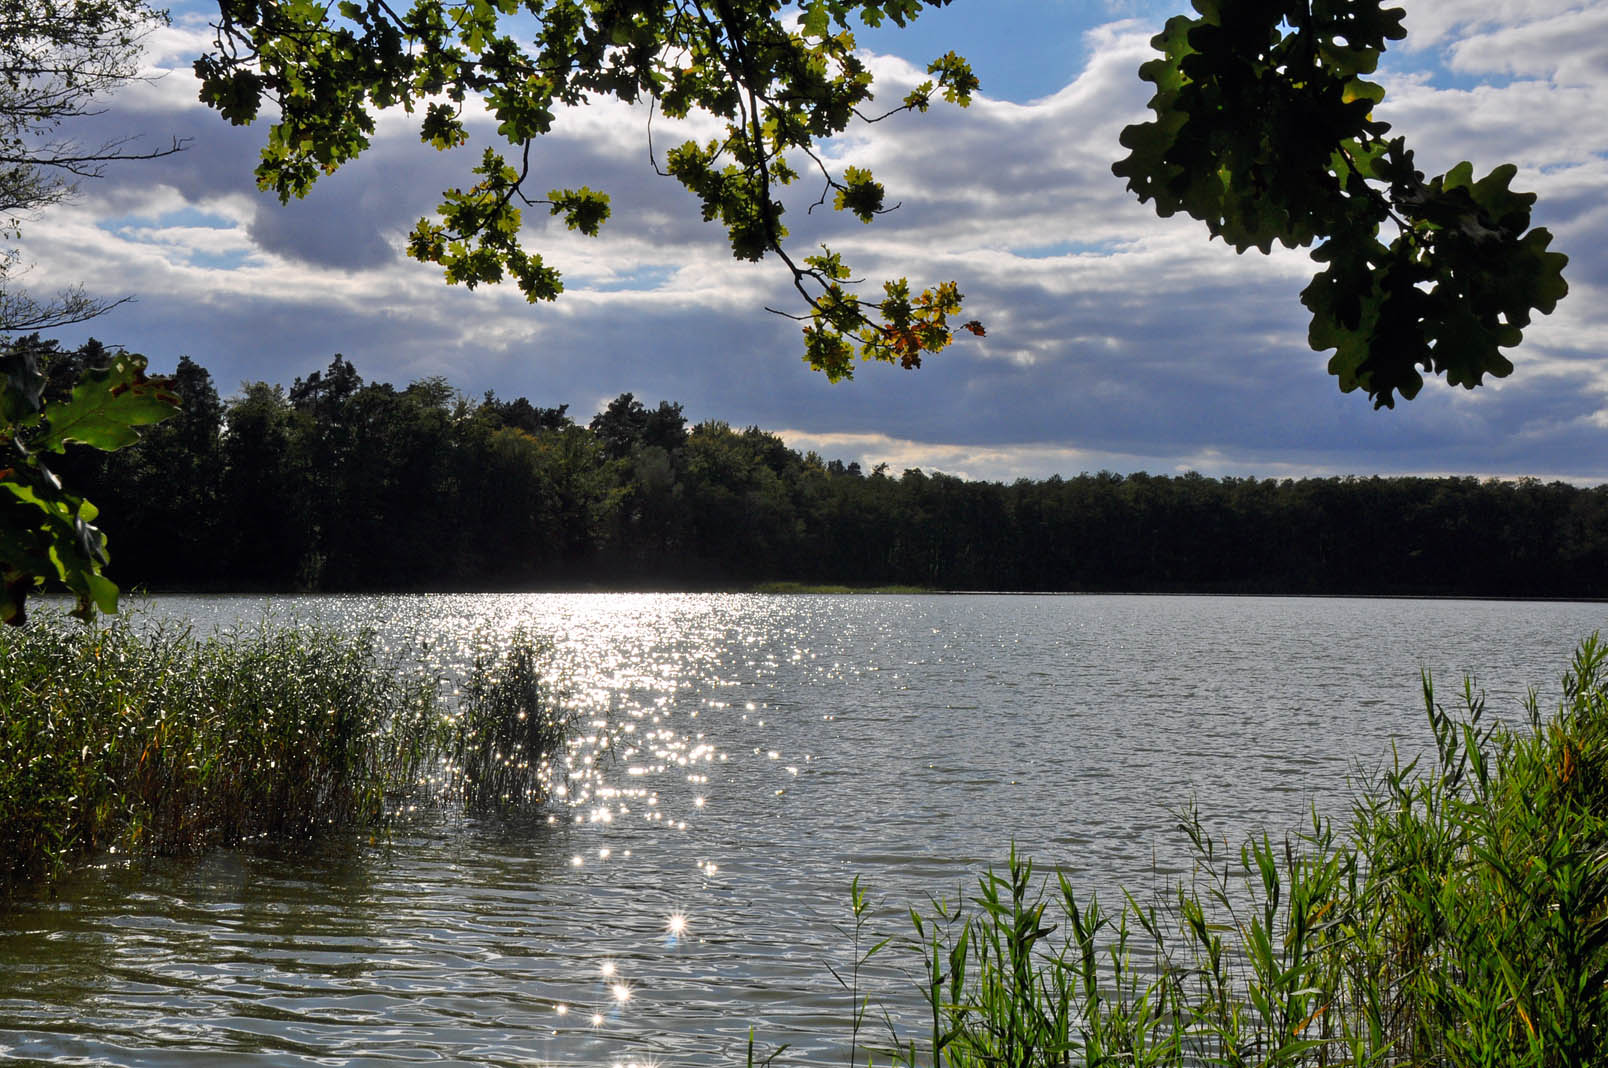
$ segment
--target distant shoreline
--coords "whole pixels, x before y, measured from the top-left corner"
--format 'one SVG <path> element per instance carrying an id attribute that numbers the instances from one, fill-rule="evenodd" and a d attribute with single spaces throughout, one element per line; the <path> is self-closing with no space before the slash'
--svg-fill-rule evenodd
<path id="1" fill-rule="evenodd" d="M 124 590 L 125 602 L 166 597 L 260 597 L 265 598 L 399 596 L 433 596 L 511 594 L 570 595 L 603 594 L 677 594 L 700 595 L 730 594 L 793 595 L 1085 597 L 1198 597 L 1338 600 L 1343 599 L 1608 604 L 1608 598 L 1587 596 L 1469 594 L 1425 592 L 1388 592 L 1346 593 L 1291 591 L 1250 591 L 1191 589 L 1165 590 L 1025 590 L 951 589 L 897 585 L 869 586 L 778 581 L 738 586 L 611 585 L 592 583 L 514 587 L 483 587 L 305 590 L 248 588 L 217 589 L 173 588 Z M 38 596 L 43 603 L 70 603 L 70 596 L 58 590 Z"/>

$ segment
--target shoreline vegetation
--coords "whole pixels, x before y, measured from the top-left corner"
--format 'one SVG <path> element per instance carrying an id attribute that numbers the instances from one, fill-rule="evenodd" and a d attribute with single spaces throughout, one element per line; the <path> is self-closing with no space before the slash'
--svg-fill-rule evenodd
<path id="1" fill-rule="evenodd" d="M 381 828 L 394 808 L 416 801 L 462 805 L 467 812 L 512 811 L 542 803 L 552 760 L 562 755 L 570 734 L 568 716 L 540 676 L 543 642 L 522 631 L 478 657 L 456 697 L 420 665 L 403 665 L 378 650 L 373 633 L 346 635 L 316 626 L 266 623 L 201 639 L 185 626 L 134 627 L 125 617 L 99 629 L 52 617 L 22 628 L 0 628 L 0 900 L 22 886 L 46 887 L 74 865 L 96 857 L 185 854 L 259 839 L 304 840 L 337 830 Z"/>
<path id="2" fill-rule="evenodd" d="M 105 575 L 124 589 L 289 593 L 564 589 L 743 590 L 779 583 L 814 588 L 1231 594 L 1458 596 L 1593 599 L 1608 597 L 1608 489 L 1526 479 L 1363 477 L 1268 479 L 1102 472 L 1000 483 L 832 459 L 793 449 L 776 433 L 710 420 L 691 424 L 677 403 L 646 405 L 627 392 L 589 418 L 520 398 L 468 397 L 439 377 L 398 386 L 366 380 L 339 355 L 325 369 L 285 386 L 256 381 L 221 399 L 206 369 L 181 357 L 171 379 L 183 409 L 116 453 L 73 447 L 52 468 L 98 507 L 111 558 Z M 107 353 L 95 342 L 70 352 L 35 338 L 32 344 L 58 392 Z"/>
<path id="3" fill-rule="evenodd" d="M 852 889 L 853 959 L 836 977 L 852 995 L 853 1062 L 954 1067 L 1113 1065 L 1162 1068 L 1207 1064 L 1341 1068 L 1440 1065 L 1569 1068 L 1608 1060 L 1608 648 L 1595 635 L 1577 648 L 1555 713 L 1544 717 L 1533 692 L 1527 704 L 1528 731 L 1486 721 L 1483 699 L 1467 680 L 1452 711 L 1442 708 L 1426 675 L 1422 689 L 1435 752 L 1405 762 L 1397 751 L 1379 772 L 1360 777 L 1349 824 L 1341 828 L 1314 810 L 1309 824 L 1277 842 L 1262 832 L 1233 850 L 1203 827 L 1193 807 L 1176 814 L 1196 857 L 1194 877 L 1143 901 L 1129 891 L 1115 905 L 1080 895 L 1063 876 L 1035 879 L 1032 861 L 1015 855 L 983 876 L 969 902 L 935 900 L 909 911 L 911 926 L 902 937 L 868 932 L 873 909 L 858 881 Z M 903 1034 L 861 996 L 858 975 L 900 953 L 905 970 L 918 976 L 931 1022 L 924 1035 Z M 750 1041 L 749 1064 L 779 1062 L 785 1048 L 759 1060 Z"/>

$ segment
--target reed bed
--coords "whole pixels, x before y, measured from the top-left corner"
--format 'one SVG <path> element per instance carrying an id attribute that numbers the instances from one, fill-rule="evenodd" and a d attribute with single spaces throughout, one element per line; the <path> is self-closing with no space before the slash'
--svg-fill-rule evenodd
<path id="1" fill-rule="evenodd" d="M 478 663 L 458 701 L 443 700 L 440 680 L 420 668 L 405 668 L 381 654 L 371 633 L 349 635 L 312 625 L 266 625 L 200 639 L 183 627 L 136 628 L 120 621 L 102 630 L 48 621 L 25 628 L 0 628 L 0 886 L 50 881 L 78 859 L 101 853 L 177 854 L 263 837 L 297 839 L 341 827 L 374 826 L 386 817 L 389 799 L 418 798 L 425 784 L 447 785 L 437 793 L 468 803 L 491 786 L 511 804 L 535 805 L 546 799 L 538 783 L 514 791 L 505 770 L 488 773 L 472 758 L 470 788 L 450 774 L 455 756 L 497 753 L 474 739 L 512 737 L 538 767 L 563 743 L 564 720 L 553 714 L 537 669 L 540 648 L 521 635 L 503 655 Z M 521 715 L 544 724 L 539 738 L 524 730 Z"/>
<path id="2" fill-rule="evenodd" d="M 1384 770 L 1362 779 L 1345 834 L 1314 812 L 1309 825 L 1277 842 L 1260 835 L 1231 852 L 1212 839 L 1191 809 L 1178 814 L 1198 861 L 1194 880 L 1144 902 L 1129 894 L 1114 908 L 1080 897 L 1064 876 L 1035 878 L 1031 862 L 1012 853 L 1004 868 L 985 873 L 972 900 L 910 910 L 913 933 L 900 941 L 872 940 L 862 934 L 869 907 L 855 885 L 855 968 L 838 978 L 853 992 L 854 1061 L 911 1066 L 1236 1066 L 1485 1066 L 1553 1068 L 1608 1062 L 1608 651 L 1594 636 L 1575 654 L 1556 713 L 1544 718 L 1532 693 L 1526 730 L 1491 724 L 1480 696 L 1466 682 L 1455 713 L 1441 708 L 1427 675 L 1422 689 L 1436 750 L 1421 762 L 1392 755 Z M 881 1044 L 863 1040 L 870 1014 L 855 977 L 873 958 L 902 946 L 917 960 L 930 1023 L 922 1035 L 901 1034 L 885 1015 Z"/>

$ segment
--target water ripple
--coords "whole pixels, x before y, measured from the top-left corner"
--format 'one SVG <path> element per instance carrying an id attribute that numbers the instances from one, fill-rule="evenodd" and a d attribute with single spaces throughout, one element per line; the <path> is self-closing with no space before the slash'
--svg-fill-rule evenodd
<path id="1" fill-rule="evenodd" d="M 787 1064 L 842 1063 L 851 1004 L 828 970 L 850 961 L 848 885 L 858 875 L 878 897 L 877 930 L 902 931 L 905 903 L 960 896 L 1011 844 L 1108 900 L 1120 883 L 1148 893 L 1188 870 L 1169 810 L 1192 799 L 1219 832 L 1294 827 L 1314 802 L 1343 816 L 1348 772 L 1377 761 L 1394 738 L 1409 755 L 1425 745 L 1418 671 L 1449 681 L 1480 665 L 1494 711 L 1514 716 L 1528 686 L 1550 692 L 1574 642 L 1603 623 L 1602 606 L 1456 602 L 1084 597 L 769 597 L 738 595 L 458 595 L 284 599 L 270 613 L 377 630 L 388 649 L 457 681 L 476 653 L 520 625 L 552 637 L 551 675 L 590 727 L 569 793 L 547 821 L 475 821 L 427 810 L 376 843 L 344 839 L 312 849 L 262 848 L 83 871 L 48 900 L 20 902 L 0 918 L 0 1060 L 124 1065 L 465 1063 L 694 1065 L 741 1062 L 752 1027 L 762 1052 L 788 1042 Z M 251 625 L 265 608 L 246 598 L 172 598 L 146 608 L 211 626 Z M 897 966 L 864 976 L 873 996 L 914 1019 L 915 988 Z"/>

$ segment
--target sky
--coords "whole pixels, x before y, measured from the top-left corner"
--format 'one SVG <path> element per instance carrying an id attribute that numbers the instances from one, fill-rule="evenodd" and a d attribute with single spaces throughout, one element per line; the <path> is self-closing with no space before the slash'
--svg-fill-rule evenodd
<path id="1" fill-rule="evenodd" d="M 89 336 L 145 354 L 159 371 L 187 355 L 209 369 L 225 397 L 254 379 L 287 384 L 345 354 L 366 380 L 402 384 L 438 374 L 466 393 L 566 405 L 583 422 L 619 393 L 682 403 L 688 418 L 760 426 L 825 457 L 1002 481 L 1099 470 L 1253 477 L 1408 474 L 1608 481 L 1608 0 L 1406 0 L 1408 37 L 1387 53 L 1377 78 L 1388 94 L 1376 113 L 1416 148 L 1418 165 L 1433 175 L 1467 158 L 1481 174 L 1506 161 L 1520 168 L 1513 187 L 1539 194 L 1535 217 L 1569 258 L 1570 296 L 1526 331 L 1511 377 L 1470 391 L 1430 379 L 1416 400 L 1377 412 L 1363 393 L 1343 394 L 1305 338 L 1308 318 L 1297 297 L 1315 269 L 1302 251 L 1237 255 L 1190 218 L 1159 219 L 1110 173 L 1122 127 L 1147 118 L 1148 85 L 1136 76 L 1151 37 L 1176 7 L 1147 0 L 959 0 L 910 26 L 859 35 L 883 100 L 898 101 L 931 58 L 954 48 L 972 61 L 983 90 L 968 110 L 946 106 L 849 131 L 826 147 L 833 161 L 870 167 L 899 208 L 866 228 L 845 214 L 804 211 L 820 190 L 803 182 L 787 196 L 795 250 L 827 241 L 867 277 L 957 282 L 988 337 L 962 339 L 915 371 L 863 363 L 852 381 L 833 384 L 804 364 L 797 324 L 764 309 L 799 310 L 780 263 L 734 261 L 718 225 L 701 222 L 694 197 L 650 168 L 644 110 L 606 101 L 565 113 L 535 154 L 537 190 L 583 184 L 611 193 L 614 216 L 594 240 L 527 212 L 526 243 L 565 274 L 566 291 L 555 304 L 529 305 L 511 285 L 466 291 L 402 254 L 406 234 L 449 185 L 465 184 L 485 140 L 451 154 L 423 147 L 405 116 L 384 115 L 369 153 L 287 206 L 256 190 L 252 170 L 268 127 L 235 128 L 198 104 L 190 64 L 210 43 L 206 6 L 174 7 L 172 25 L 148 39 L 146 80 L 124 90 L 76 134 L 86 141 L 133 134 L 152 147 L 187 137 L 188 150 L 162 160 L 118 165 L 24 227 L 25 284 L 43 292 L 79 282 L 100 296 L 134 298 L 105 317 L 55 335 L 71 345 Z"/>

